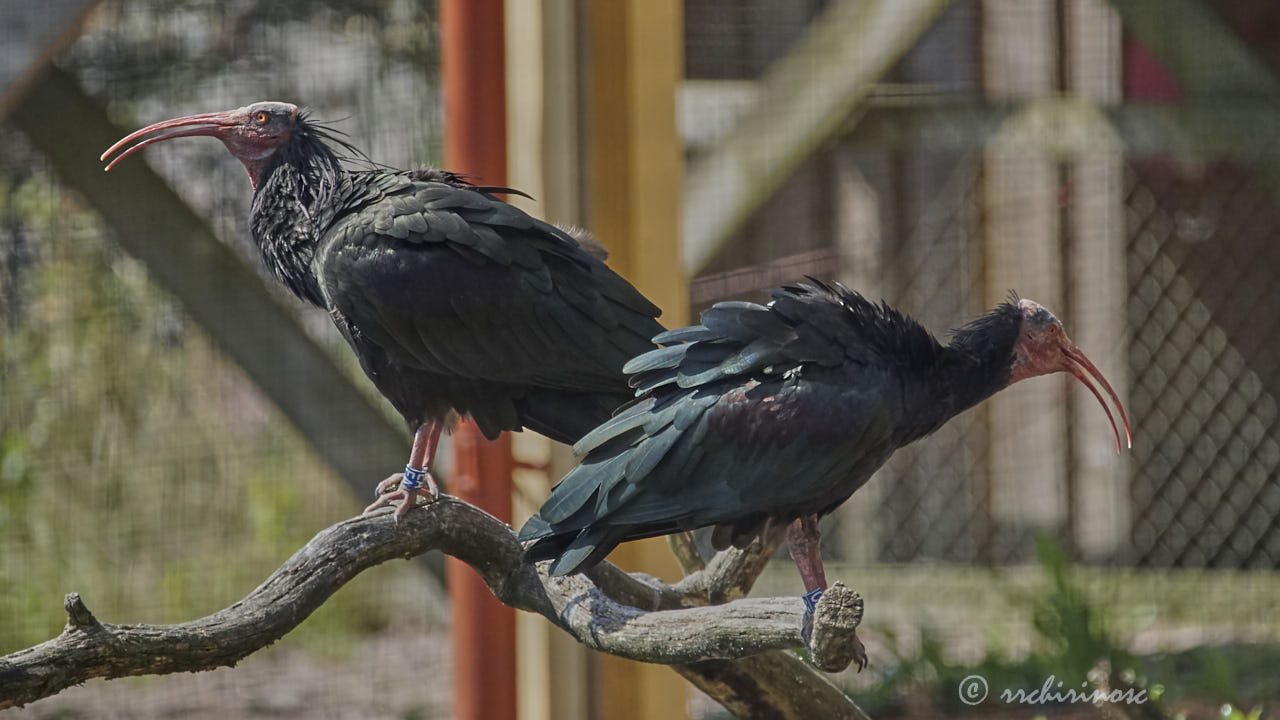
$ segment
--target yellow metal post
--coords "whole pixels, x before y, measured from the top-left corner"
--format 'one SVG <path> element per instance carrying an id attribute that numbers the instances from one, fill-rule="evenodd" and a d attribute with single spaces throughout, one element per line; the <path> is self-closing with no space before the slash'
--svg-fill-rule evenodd
<path id="1" fill-rule="evenodd" d="M 687 323 L 689 310 L 687 279 L 683 274 L 679 241 L 684 150 L 677 131 L 676 92 L 683 73 L 682 7 L 679 0 L 590 0 L 585 21 L 589 39 L 587 72 L 589 145 L 587 209 L 591 227 L 610 250 L 610 264 L 665 310 L 661 321 L 670 328 Z M 599 708 L 605 720 L 668 720 L 687 716 L 687 685 L 671 669 L 606 657 L 601 660 Z M 628 570 L 642 570 L 670 580 L 679 577 L 679 569 L 664 539 L 624 544 L 610 558 Z"/>

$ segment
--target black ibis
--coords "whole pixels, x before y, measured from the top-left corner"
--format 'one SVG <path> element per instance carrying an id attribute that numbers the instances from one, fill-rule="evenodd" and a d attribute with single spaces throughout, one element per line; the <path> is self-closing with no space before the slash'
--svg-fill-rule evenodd
<path id="1" fill-rule="evenodd" d="M 524 427 L 572 444 L 632 396 L 621 368 L 628 359 L 654 347 L 649 339 L 664 330 L 655 319 L 661 311 L 603 262 L 603 252 L 589 237 L 538 220 L 494 196 L 507 188 L 474 186 L 458 175 L 431 168 L 398 172 L 371 165 L 352 169 L 347 161 L 364 157 L 334 130 L 309 119 L 307 112 L 284 102 L 259 102 L 235 110 L 188 116 L 156 123 L 124 137 L 101 156 L 103 160 L 118 152 L 106 170 L 150 144 L 181 137 L 216 137 L 245 166 L 254 190 L 250 229 L 266 266 L 295 295 L 327 311 L 377 388 L 403 416 L 415 436 L 407 467 L 378 485 L 379 498 L 365 512 L 400 501 L 396 518 L 415 505 L 419 496 L 439 494 L 430 470 L 441 432 L 459 415 L 470 416 L 487 438 Z"/>
<path id="2" fill-rule="evenodd" d="M 945 346 L 911 318 L 844 287 L 817 282 L 772 290 L 768 306 L 747 302 L 721 302 L 702 313 L 700 325 L 668 331 L 653 339 L 663 346 L 632 359 L 624 368 L 638 397 L 580 440 L 573 450 L 582 458 L 520 532 L 529 561 L 550 560 L 553 576 L 581 572 L 600 562 L 619 542 L 710 526 L 715 548 L 744 547 L 771 525 L 786 526 L 786 540 L 804 582 L 810 611 L 827 585 L 818 544 L 817 520 L 844 502 L 898 449 L 935 431 L 955 415 L 1021 379 L 1068 371 L 1090 389 L 1106 411 L 1120 452 L 1120 433 L 1098 384 L 1117 406 L 1130 444 L 1129 423 L 1117 395 L 1099 371 L 1068 338 L 1059 319 L 1039 304 L 1015 296 L 957 331 Z"/>

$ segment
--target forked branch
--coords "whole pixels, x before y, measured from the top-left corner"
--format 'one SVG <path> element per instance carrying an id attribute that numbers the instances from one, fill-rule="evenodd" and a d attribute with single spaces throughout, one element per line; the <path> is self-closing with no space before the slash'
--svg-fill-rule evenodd
<path id="1" fill-rule="evenodd" d="M 862 717 L 853 704 L 821 675 L 794 658 L 762 656 L 743 663 L 735 660 L 802 645 L 803 605 L 799 598 L 736 599 L 726 604 L 708 604 L 745 594 L 772 546 L 725 553 L 675 587 L 604 564 L 587 576 L 551 578 L 540 568 L 523 563 L 521 547 L 509 527 L 476 507 L 447 496 L 432 505 L 413 512 L 396 524 L 389 513 L 343 521 L 322 531 L 244 599 L 205 618 L 172 625 L 120 625 L 98 622 L 75 592 L 66 597 L 68 623 L 59 637 L 0 658 L 0 709 L 26 704 L 92 678 L 207 670 L 230 665 L 282 637 L 324 603 L 340 587 L 367 568 L 395 558 L 405 558 L 438 549 L 471 565 L 505 605 L 543 615 L 588 647 L 630 659 L 671 665 L 714 696 L 725 694 L 741 695 L 742 677 L 766 691 L 779 679 L 762 676 L 786 668 L 788 684 L 812 684 L 801 698 L 784 699 L 811 717 Z M 825 621 L 854 602 L 859 617 L 862 603 L 851 591 L 840 590 L 826 612 L 820 604 L 809 645 L 818 651 L 817 665 L 829 669 L 847 666 L 853 656 L 843 649 L 821 654 L 825 648 L 847 648 L 853 635 L 847 610 L 841 620 Z M 741 712 L 741 701 L 726 696 L 721 701 Z"/>

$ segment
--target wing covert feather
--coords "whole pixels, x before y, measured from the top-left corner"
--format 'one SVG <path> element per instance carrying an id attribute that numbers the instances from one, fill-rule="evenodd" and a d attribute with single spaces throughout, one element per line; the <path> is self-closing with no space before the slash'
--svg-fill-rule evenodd
<path id="1" fill-rule="evenodd" d="M 664 346 L 633 358 L 625 367 L 639 398 L 587 435 L 574 448 L 584 459 L 553 491 L 546 505 L 520 533 L 520 539 L 537 541 L 527 550 L 531 560 L 560 556 L 553 570 L 562 574 L 588 567 L 619 541 L 711 525 L 732 524 L 734 537 L 772 517 L 785 518 L 828 511 L 864 483 L 901 443 L 900 392 L 891 347 L 868 340 L 876 324 L 901 321 L 847 289 L 820 285 L 777 289 L 769 306 L 743 302 L 719 303 L 702 314 L 702 324 L 661 333 L 653 339 Z M 937 342 L 921 330 L 910 342 L 923 345 Z"/>
<path id="2" fill-rule="evenodd" d="M 650 338 L 663 330 L 654 318 L 659 310 L 564 232 L 475 189 L 397 176 L 391 181 L 379 175 L 365 192 L 363 205 L 354 204 L 329 229 L 315 263 L 325 294 L 357 330 L 387 351 L 397 362 L 428 372 L 473 379 L 586 392 L 624 392 L 620 370 L 625 361 L 651 347 Z"/>

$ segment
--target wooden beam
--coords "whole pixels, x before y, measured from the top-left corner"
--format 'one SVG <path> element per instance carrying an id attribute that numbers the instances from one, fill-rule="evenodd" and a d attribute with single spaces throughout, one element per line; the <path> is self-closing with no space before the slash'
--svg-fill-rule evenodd
<path id="1" fill-rule="evenodd" d="M 1258 124 L 1226 126 L 1202 125 L 1195 128 L 1197 140 L 1252 149 L 1254 154 L 1245 156 L 1276 181 L 1280 181 L 1280 157 L 1273 142 L 1258 142 L 1258 129 L 1270 127 L 1271 121 L 1280 110 L 1280 80 L 1206 3 L 1195 0 L 1110 0 L 1126 28 L 1172 72 L 1190 102 L 1212 104 L 1237 102 L 1245 98 L 1263 105 Z"/>
<path id="2" fill-rule="evenodd" d="M 1280 82 L 1211 8 L 1210 4 L 1199 0 L 1110 0 L 1128 30 L 1172 72 L 1185 92 L 1194 97 L 1209 98 L 1266 97 L 1273 100 L 1280 96 Z"/>
<path id="3" fill-rule="evenodd" d="M 641 1 L 593 0 L 587 8 L 590 32 L 589 127 L 591 150 L 588 162 L 592 192 L 587 206 L 592 228 L 611 252 L 610 264 L 644 291 L 663 310 L 662 323 L 673 328 L 688 321 L 687 276 L 678 265 L 682 203 L 683 154 L 676 124 L 676 92 L 683 66 L 680 4 L 675 0 Z"/>
<path id="4" fill-rule="evenodd" d="M 1122 399 L 1129 397 L 1129 323 L 1125 308 L 1129 289 L 1125 209 L 1124 148 L 1110 132 L 1106 142 L 1096 142 L 1071 154 L 1068 179 L 1066 301 L 1063 312 L 1073 340 L 1089 354 Z M 1132 523 L 1129 453 L 1117 457 L 1100 408 L 1082 385 L 1071 382 L 1070 411 L 1070 535 L 1081 559 L 1101 562 L 1115 557 L 1126 545 Z M 1104 0 L 1069 0 L 1062 18 L 1068 66 L 1066 90 L 1086 102 L 1112 106 L 1122 99 L 1122 36 L 1119 17 Z"/>
<path id="5" fill-rule="evenodd" d="M 506 34 L 507 145 L 507 182 L 535 199 L 513 196 L 508 200 L 534 215 L 556 223 L 586 226 L 581 210 L 582 184 L 581 157 L 586 150 L 579 128 L 581 122 L 578 63 L 579 44 L 575 0 L 543 0 L 539 2 L 507 2 L 504 6 L 506 27 L 521 29 Z M 518 720 L 588 720 L 590 692 L 590 651 L 539 615 L 519 612 L 516 618 Z M 551 487 L 575 464 L 568 447 L 528 432 L 512 435 L 513 453 L 518 465 L 513 500 L 513 527 L 520 527 L 548 497 Z"/>
<path id="6" fill-rule="evenodd" d="M 1033 115 L 1020 121 L 1025 128 L 1018 143 L 1067 158 L 1081 150 L 1096 148 L 1099 139 L 1105 143 L 1121 142 L 1128 153 L 1139 156 L 1165 154 L 1194 159 L 1227 158 L 1280 165 L 1280 143 L 1257 143 L 1257 129 L 1275 118 L 1276 104 L 1259 98 L 1236 98 L 1211 102 L 1193 100 L 1177 106 L 1135 103 L 1103 105 L 1069 96 L 1035 98 Z M 948 151 L 980 150 L 990 143 L 992 134 L 1003 128 L 1010 117 L 1026 108 L 1026 103 L 986 103 L 920 96 L 907 103 L 889 99 L 869 100 L 865 114 L 841 141 L 853 146 L 902 147 Z M 1097 123 L 1109 120 L 1111 127 Z"/>
<path id="7" fill-rule="evenodd" d="M 677 0 L 591 0 L 585 5 L 588 46 L 589 180 L 589 224 L 611 252 L 610 264 L 663 309 L 662 321 L 671 328 L 688 321 L 688 287 L 680 261 L 680 223 L 683 152 L 676 125 L 676 92 L 683 68 L 681 3 Z M 638 664 L 611 657 L 600 658 L 598 709 L 606 720 L 667 720 L 687 716 L 688 685 L 668 668 Z M 626 543 L 610 557 L 628 570 L 642 570 L 671 580 L 679 576 L 679 568 L 663 539 Z"/>
<path id="8" fill-rule="evenodd" d="M 1277 98 L 1270 99 L 1241 97 L 1220 100 L 1192 99 L 1176 106 L 1160 105 L 1127 104 L 1109 107 L 1105 111 L 1131 154 L 1140 155 L 1167 154 L 1195 161 L 1202 161 L 1212 158 L 1231 158 L 1252 164 L 1261 162 L 1273 177 L 1280 177 L 1280 142 L 1258 142 L 1258 129 L 1268 127 L 1277 114 Z"/>
<path id="9" fill-rule="evenodd" d="M 4 120 L 52 64 L 79 35 L 85 19 L 100 0 L 48 0 L 38 3 L 0 3 L 0 27 L 5 29 L 5 50 L 0 55 L 0 120 Z"/>
<path id="10" fill-rule="evenodd" d="M 112 125 L 105 112 L 67 73 L 53 68 L 35 85 L 8 118 L 53 165 L 64 183 L 79 192 L 113 231 L 114 240 L 146 266 L 152 281 L 175 297 L 216 343 L 282 411 L 319 457 L 326 461 L 360 498 L 368 497 L 374 483 L 398 467 L 408 451 L 407 434 L 357 388 L 350 377 L 306 333 L 289 310 L 271 296 L 257 273 L 238 258 L 142 159 L 122 164 L 106 175 L 97 156 L 127 132 Z M 308 478 L 281 478 L 288 481 L 307 482 Z"/>
<path id="11" fill-rule="evenodd" d="M 1012 288 L 1052 309 L 1063 307 L 1058 191 L 1058 167 L 1052 155 L 1038 151 L 1028 137 L 1039 140 L 1045 128 L 1026 112 L 1011 117 L 986 148 L 981 196 L 984 204 L 985 232 L 983 256 L 985 307 L 994 307 Z M 1058 528 L 1066 519 L 1066 432 L 1063 376 L 1054 375 L 1021 385 L 993 397 L 983 405 L 988 422 L 990 502 L 993 521 L 1015 533 Z M 1054 5 L 1046 0 L 985 0 L 983 7 L 984 88 L 989 98 L 1000 101 L 1045 97 L 1055 92 Z"/>
<path id="12" fill-rule="evenodd" d="M 1267 176 L 1272 184 L 1280 181 L 1280 143 L 1262 141 L 1280 109 L 1280 80 L 1208 6 L 1193 0 L 1110 0 L 1127 28 L 1174 74 L 1190 103 L 1206 108 L 1247 104 L 1249 112 L 1230 112 L 1215 118 L 1207 109 L 1200 124 L 1183 124 L 1205 154 L 1225 150 Z M 1258 333 L 1257 318 L 1274 314 L 1271 304 L 1259 304 L 1258 298 L 1273 298 L 1275 260 L 1280 254 L 1275 242 L 1260 242 L 1244 233 L 1227 233 L 1217 242 L 1195 246 L 1187 242 L 1167 247 L 1178 268 L 1229 340 L 1263 381 L 1266 392 L 1280 396 L 1280 367 L 1274 362 L 1280 343 L 1274 334 Z M 1253 262 L 1235 263 L 1233 257 L 1251 257 Z"/>
<path id="13" fill-rule="evenodd" d="M 692 159 L 686 178 L 683 267 L 690 276 L 696 275 L 760 205 L 783 184 L 795 169 L 825 141 L 839 133 L 875 81 L 888 71 L 923 33 L 951 0 L 835 0 L 814 22 L 792 52 L 775 63 L 765 75 L 758 103 L 717 147 Z"/>

